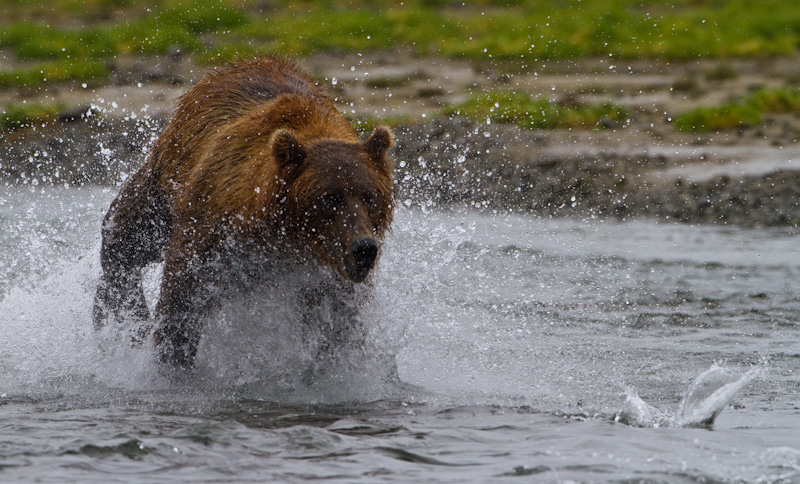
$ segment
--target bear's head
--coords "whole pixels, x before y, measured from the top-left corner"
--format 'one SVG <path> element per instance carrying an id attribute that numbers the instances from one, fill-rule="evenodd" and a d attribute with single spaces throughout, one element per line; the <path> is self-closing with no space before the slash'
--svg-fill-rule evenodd
<path id="1" fill-rule="evenodd" d="M 365 140 L 353 143 L 335 139 L 324 139 L 302 144 L 291 130 L 282 129 L 273 134 L 271 142 L 272 153 L 278 164 L 285 187 L 285 204 L 286 228 L 296 236 L 300 244 L 308 248 L 317 259 L 330 266 L 345 278 L 356 283 L 364 281 L 374 267 L 384 235 L 392 220 L 393 198 L 392 164 L 386 152 L 394 144 L 391 132 L 386 127 L 377 127 Z"/>

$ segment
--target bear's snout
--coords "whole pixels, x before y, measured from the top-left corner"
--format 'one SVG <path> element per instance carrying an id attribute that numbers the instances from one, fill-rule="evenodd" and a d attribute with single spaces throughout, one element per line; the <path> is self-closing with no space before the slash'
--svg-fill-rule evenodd
<path id="1" fill-rule="evenodd" d="M 379 247 L 377 241 L 371 238 L 363 238 L 357 240 L 351 244 L 350 249 L 351 254 L 355 263 L 353 267 L 347 271 L 354 282 L 360 282 L 364 280 L 373 267 L 378 254 Z"/>

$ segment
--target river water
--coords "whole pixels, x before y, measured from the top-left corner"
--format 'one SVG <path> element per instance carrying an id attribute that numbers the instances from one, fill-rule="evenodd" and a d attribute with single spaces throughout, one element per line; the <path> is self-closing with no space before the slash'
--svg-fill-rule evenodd
<path id="1" fill-rule="evenodd" d="M 517 215 L 405 208 L 399 212 L 375 278 L 375 295 L 361 313 L 370 331 L 366 352 L 353 356 L 349 366 L 308 387 L 295 378 L 302 370 L 294 327 L 282 323 L 287 310 L 256 297 L 233 302 L 209 323 L 194 376 L 176 382 L 159 373 L 149 346 L 133 348 L 116 328 L 94 333 L 90 319 L 92 297 L 99 274 L 99 223 L 116 190 L 110 188 L 0 187 L 0 482 L 302 482 L 323 479 L 344 482 L 800 482 L 800 238 L 790 230 L 756 230 L 637 221 L 543 219 Z M 694 379 L 712 367 L 735 376 L 753 371 L 711 426 L 688 425 L 678 418 L 657 419 L 632 426 L 615 421 L 628 396 L 636 393 L 654 411 L 677 416 L 682 396 Z M 159 267 L 148 269 L 145 289 L 151 302 L 157 297 Z M 400 381 L 390 378 L 395 361 Z"/>

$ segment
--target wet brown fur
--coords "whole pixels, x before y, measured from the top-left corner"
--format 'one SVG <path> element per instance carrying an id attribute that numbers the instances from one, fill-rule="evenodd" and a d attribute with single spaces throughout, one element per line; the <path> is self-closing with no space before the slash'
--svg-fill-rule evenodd
<path id="1" fill-rule="evenodd" d="M 379 127 L 363 142 L 321 89 L 292 63 L 273 57 L 238 62 L 207 77 L 181 97 L 174 117 L 154 145 L 149 161 L 128 180 L 110 209 L 103 227 L 102 278 L 95 304 L 95 322 L 99 327 L 110 314 L 128 311 L 142 319 L 148 317 L 141 286 L 140 267 L 165 257 L 165 265 L 157 316 L 156 343 L 164 360 L 190 367 L 199 336 L 199 317 L 214 301 L 204 286 L 217 277 L 207 266 L 231 240 L 254 250 L 278 250 L 299 260 L 311 258 L 328 265 L 344 277 L 360 282 L 363 270 L 354 277 L 351 244 L 362 239 L 382 240 L 392 221 L 393 169 L 386 152 L 393 142 L 388 129 Z"/>

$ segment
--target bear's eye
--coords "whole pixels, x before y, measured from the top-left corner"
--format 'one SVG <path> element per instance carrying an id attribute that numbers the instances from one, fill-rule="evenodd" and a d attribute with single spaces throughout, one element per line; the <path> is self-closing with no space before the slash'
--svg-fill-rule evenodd
<path id="1" fill-rule="evenodd" d="M 321 200 L 323 207 L 334 211 L 339 209 L 344 203 L 343 196 L 336 194 L 329 194 L 323 196 Z"/>
<path id="2" fill-rule="evenodd" d="M 320 197 L 315 205 L 315 208 L 322 219 L 326 221 L 331 221 L 335 218 L 337 214 L 342 208 L 344 204 L 344 200 L 341 195 L 333 194 L 329 194 Z"/>
<path id="3" fill-rule="evenodd" d="M 369 192 L 365 192 L 362 196 L 362 203 L 369 213 L 373 213 L 378 207 L 377 200 L 377 195 L 373 193 Z"/>
<path id="4" fill-rule="evenodd" d="M 362 195 L 362 201 L 364 205 L 364 206 L 368 208 L 372 206 L 374 202 L 374 198 L 372 194 L 368 193 L 366 193 Z"/>

